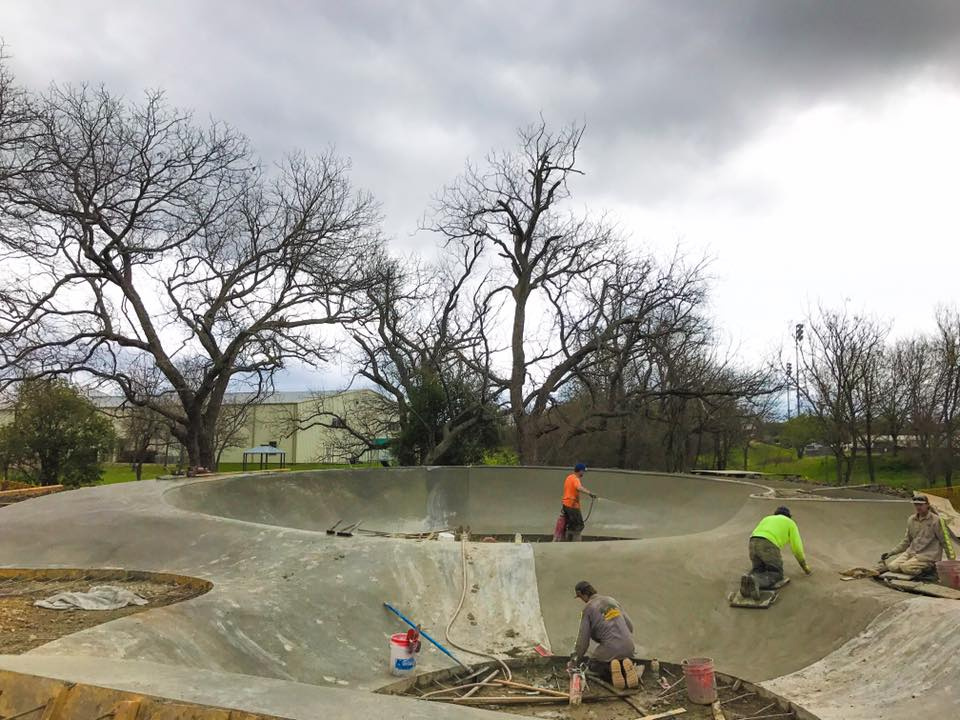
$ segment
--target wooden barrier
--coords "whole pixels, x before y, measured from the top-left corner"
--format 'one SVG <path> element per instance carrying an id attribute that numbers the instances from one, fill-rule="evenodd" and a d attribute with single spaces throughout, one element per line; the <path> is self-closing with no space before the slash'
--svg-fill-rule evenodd
<path id="1" fill-rule="evenodd" d="M 0 491 L 0 507 L 14 503 L 59 492 L 65 489 L 63 485 L 51 485 L 47 486 L 36 486 Z"/>
<path id="2" fill-rule="evenodd" d="M 281 720 L 275 716 L 245 712 L 233 709 L 203 705 L 85 684 L 78 684 L 8 671 L 0 671 L 0 717 L 12 720 L 103 720 L 110 718 L 117 720 Z"/>

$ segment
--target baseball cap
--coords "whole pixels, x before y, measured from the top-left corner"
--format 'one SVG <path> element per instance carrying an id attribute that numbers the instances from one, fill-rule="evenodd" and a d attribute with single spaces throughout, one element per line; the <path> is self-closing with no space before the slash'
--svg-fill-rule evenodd
<path id="1" fill-rule="evenodd" d="M 913 504 L 918 504 L 922 503 L 929 504 L 928 496 L 921 494 L 915 494 L 912 499 Z"/>
<path id="2" fill-rule="evenodd" d="M 583 463 L 577 463 L 574 468 L 575 473 L 576 472 L 584 471 L 587 469 L 585 464 Z"/>

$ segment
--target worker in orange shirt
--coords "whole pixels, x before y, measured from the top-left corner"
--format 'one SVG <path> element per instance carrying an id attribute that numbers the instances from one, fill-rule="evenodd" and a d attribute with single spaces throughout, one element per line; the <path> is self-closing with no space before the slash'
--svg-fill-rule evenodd
<path id="1" fill-rule="evenodd" d="M 568 542 L 572 541 L 577 542 L 582 540 L 581 536 L 584 526 L 584 520 L 581 512 L 580 493 L 587 493 L 592 499 L 597 496 L 581 484 L 581 480 L 586 470 L 586 464 L 577 462 L 572 473 L 565 478 L 562 502 L 562 513 L 566 522 L 564 540 Z"/>

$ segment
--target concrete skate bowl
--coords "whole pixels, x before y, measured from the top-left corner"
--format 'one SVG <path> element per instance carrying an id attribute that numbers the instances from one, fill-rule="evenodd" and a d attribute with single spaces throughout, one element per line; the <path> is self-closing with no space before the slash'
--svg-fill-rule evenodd
<path id="1" fill-rule="evenodd" d="M 862 630 L 890 601 L 886 594 L 836 582 L 827 569 L 810 578 L 799 578 L 779 602 L 779 613 L 739 611 L 728 608 L 725 597 L 744 568 L 746 539 L 759 517 L 773 510 L 776 500 L 757 497 L 766 491 L 755 484 L 696 477 L 591 470 L 584 482 L 600 495 L 585 532 L 633 539 L 625 542 L 480 546 L 470 543 L 471 580 L 479 589 L 468 598 L 477 606 L 463 631 L 501 640 L 507 629 L 524 639 L 499 644 L 500 651 L 521 652 L 542 641 L 561 651 L 572 647 L 579 617 L 579 603 L 571 598 L 574 583 L 585 578 L 630 606 L 642 647 L 670 658 L 702 653 L 717 658 L 718 667 L 756 681 L 796 670 L 822 657 Z M 320 532 L 341 520 L 378 530 L 414 533 L 470 525 L 473 535 L 548 532 L 556 517 L 563 470 L 483 467 L 311 472 L 230 478 L 184 485 L 167 493 L 164 499 L 181 509 L 243 521 Z M 376 538 L 363 545 L 366 563 L 375 558 L 382 572 L 374 589 L 403 599 L 402 605 L 441 628 L 453 612 L 460 585 L 459 546 L 447 543 L 421 544 L 401 551 L 394 541 Z M 902 533 L 903 509 L 892 503 L 853 505 L 811 500 L 795 508 L 816 566 L 819 553 L 832 564 L 860 564 Z M 516 599 L 536 586 L 539 603 L 524 605 Z M 332 538 L 342 548 L 355 548 L 360 538 Z M 380 598 L 363 587 L 364 603 L 378 607 Z M 861 522 L 865 513 L 875 518 L 871 524 Z M 383 624 L 372 612 L 367 621 Z"/>
<path id="2" fill-rule="evenodd" d="M 362 529 L 395 533 L 423 533 L 467 526 L 476 540 L 488 535 L 506 537 L 516 533 L 541 538 L 551 536 L 559 508 L 564 471 L 559 469 L 493 468 L 435 468 L 340 470 L 229 478 L 179 487 L 168 493 L 164 499 L 181 509 L 245 521 L 321 532 L 341 521 L 340 529 L 360 521 Z M 691 477 L 593 470 L 584 484 L 601 496 L 595 503 L 585 498 L 583 512 L 589 515 L 586 535 L 630 539 L 705 532 L 730 520 L 748 499 L 747 486 Z"/>
<path id="3" fill-rule="evenodd" d="M 190 575 L 213 583 L 213 590 L 192 600 L 87 629 L 13 658 L 0 658 L 0 668 L 289 717 L 480 717 L 479 710 L 411 701 L 371 694 L 391 680 L 385 671 L 389 635 L 406 627 L 382 605 L 388 601 L 445 643 L 450 620 L 449 647 L 469 664 L 486 660 L 473 649 L 508 657 L 529 657 L 538 643 L 561 655 L 572 649 L 581 607 L 571 589 L 582 578 L 621 601 L 634 621 L 638 656 L 676 660 L 694 656 L 714 657 L 718 671 L 752 681 L 777 682 L 775 692 L 828 720 L 897 717 L 896 709 L 946 710 L 955 699 L 949 682 L 960 648 L 946 648 L 936 679 L 921 675 L 893 694 L 871 693 L 860 700 L 864 712 L 830 711 L 830 703 L 843 703 L 863 680 L 863 657 L 883 678 L 904 677 L 903 667 L 921 669 L 908 655 L 918 642 L 960 643 L 960 631 L 943 638 L 943 627 L 954 613 L 865 581 L 841 582 L 836 571 L 871 562 L 901 536 L 910 502 L 795 498 L 788 501 L 801 528 L 815 575 L 802 577 L 786 552 L 787 570 L 795 579 L 769 611 L 734 610 L 725 601 L 746 563 L 746 540 L 758 519 L 783 502 L 757 484 L 711 478 L 590 470 L 584 482 L 600 495 L 586 531 L 629 540 L 591 543 L 458 543 L 325 534 L 339 520 L 382 531 L 419 533 L 464 524 L 476 534 L 551 533 L 566 469 L 480 468 L 346 470 L 151 481 L 71 491 L 0 509 L 0 565 L 123 567 Z M 427 644 L 417 661 L 423 673 L 450 668 L 451 660 Z M 897 667 L 877 665 L 879 656 L 898 658 Z M 823 684 L 843 675 L 847 684 Z"/>

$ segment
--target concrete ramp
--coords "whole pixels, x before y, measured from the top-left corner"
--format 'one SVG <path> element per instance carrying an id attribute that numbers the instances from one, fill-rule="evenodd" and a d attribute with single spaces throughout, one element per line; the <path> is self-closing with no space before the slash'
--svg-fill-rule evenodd
<path id="1" fill-rule="evenodd" d="M 765 683 L 765 687 L 816 710 L 822 720 L 891 720 L 915 717 L 956 717 L 960 681 L 957 659 L 960 655 L 960 602 L 914 597 L 885 610 L 864 631 L 822 659 L 801 670 Z"/>

